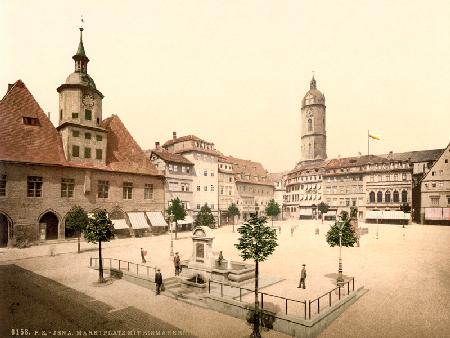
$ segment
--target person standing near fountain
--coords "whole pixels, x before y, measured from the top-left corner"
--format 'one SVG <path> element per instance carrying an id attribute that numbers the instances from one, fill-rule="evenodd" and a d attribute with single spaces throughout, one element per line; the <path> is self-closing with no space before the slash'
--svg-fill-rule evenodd
<path id="1" fill-rule="evenodd" d="M 306 264 L 302 264 L 303 268 L 302 267 L 301 273 L 300 280 L 298 288 L 301 288 L 303 285 L 303 289 L 305 289 L 306 272 L 305 265 Z"/>
<path id="2" fill-rule="evenodd" d="M 179 254 L 180 253 L 176 252 L 174 258 L 173 258 L 175 270 L 175 276 L 178 276 L 180 274 L 180 270 L 181 266 Z"/>
<path id="3" fill-rule="evenodd" d="M 156 295 L 158 295 L 160 294 L 161 286 L 163 281 L 162 279 L 162 275 L 159 268 L 158 270 L 157 268 L 155 275 L 156 293 Z"/>
<path id="4" fill-rule="evenodd" d="M 142 263 L 146 263 L 146 261 L 145 256 L 147 255 L 147 251 L 144 251 L 143 248 L 140 248 L 141 252 Z"/>

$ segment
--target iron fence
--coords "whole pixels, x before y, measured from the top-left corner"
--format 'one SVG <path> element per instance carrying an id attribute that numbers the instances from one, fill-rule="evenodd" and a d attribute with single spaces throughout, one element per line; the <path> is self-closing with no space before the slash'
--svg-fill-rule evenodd
<path id="1" fill-rule="evenodd" d="M 130 274 L 142 277 L 145 277 L 150 280 L 154 282 L 154 276 L 157 268 L 151 266 L 139 264 L 132 262 L 111 258 L 102 258 L 103 268 L 108 268 L 111 270 L 125 271 Z M 90 257 L 90 267 L 98 267 L 99 263 L 99 258 L 95 257 Z"/>

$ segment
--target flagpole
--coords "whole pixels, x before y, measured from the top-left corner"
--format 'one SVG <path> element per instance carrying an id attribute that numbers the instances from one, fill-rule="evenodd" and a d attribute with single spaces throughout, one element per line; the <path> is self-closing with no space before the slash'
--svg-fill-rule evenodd
<path id="1" fill-rule="evenodd" d="M 370 140 L 369 133 L 369 129 L 368 131 L 367 137 L 368 143 L 368 157 L 370 155 L 369 150 L 369 144 Z"/>

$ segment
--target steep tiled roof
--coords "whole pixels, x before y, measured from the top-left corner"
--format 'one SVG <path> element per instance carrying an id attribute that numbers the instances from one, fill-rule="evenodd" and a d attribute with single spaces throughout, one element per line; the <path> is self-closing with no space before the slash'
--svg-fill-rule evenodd
<path id="1" fill-rule="evenodd" d="M 285 171 L 283 172 L 273 173 L 269 173 L 269 177 L 272 181 L 277 182 L 277 181 L 281 181 L 284 175 L 285 176 L 288 172 L 289 171 Z"/>
<path id="2" fill-rule="evenodd" d="M 189 165 L 193 165 L 193 163 L 181 155 L 172 153 L 166 150 L 161 148 L 161 149 L 146 150 L 145 152 L 149 159 L 150 157 L 151 159 L 151 155 L 154 154 L 159 157 L 163 160 L 168 162 L 185 164 Z"/>
<path id="3" fill-rule="evenodd" d="M 148 175 L 160 175 L 155 167 L 146 157 L 143 151 L 137 144 L 118 117 L 114 115 L 102 122 L 101 127 L 106 129 L 108 141 L 106 156 L 106 165 L 101 164 L 66 161 L 60 135 L 38 104 L 23 82 L 19 79 L 9 90 L 0 102 L 0 121 L 2 121 L 2 128 L 0 128 L 0 161 L 19 162 L 46 165 L 52 165 L 134 173 Z M 38 125 L 24 125 L 23 117 L 38 118 Z"/>
<path id="4" fill-rule="evenodd" d="M 8 91 L 0 102 L 0 119 L 2 127 L 0 129 L 0 160 L 24 162 L 29 163 L 39 163 L 55 165 L 61 164 L 65 160 L 60 135 L 54 127 L 32 95 L 21 80 L 18 80 Z M 38 118 L 38 125 L 24 125 L 23 118 Z"/>
<path id="5" fill-rule="evenodd" d="M 184 136 L 169 140 L 164 143 L 163 146 L 167 146 L 180 142 L 192 140 L 197 141 L 199 141 L 211 144 L 210 142 L 207 142 L 194 135 L 186 135 L 188 136 Z"/>
<path id="6" fill-rule="evenodd" d="M 269 177 L 267 170 L 265 170 L 261 163 L 248 160 L 240 159 L 230 156 L 225 157 L 227 162 L 233 164 L 233 173 L 237 175 L 243 175 L 244 177 L 236 176 L 236 182 L 264 185 L 273 185 L 273 181 Z M 258 178 L 257 180 L 253 177 L 257 176 Z M 249 175 L 248 179 L 244 176 Z"/>
<path id="7" fill-rule="evenodd" d="M 442 153 L 443 149 L 435 149 L 431 150 L 426 150 L 414 151 L 399 153 L 383 154 L 378 156 L 395 160 L 403 161 L 407 161 L 409 160 L 414 163 L 421 162 L 435 161 L 439 158 Z"/>
<path id="8" fill-rule="evenodd" d="M 332 168 L 337 168 L 352 167 L 364 165 L 371 163 L 383 163 L 388 161 L 387 159 L 379 156 L 373 155 L 365 155 L 361 156 L 353 157 L 339 158 L 331 159 L 325 166 L 326 169 Z"/>

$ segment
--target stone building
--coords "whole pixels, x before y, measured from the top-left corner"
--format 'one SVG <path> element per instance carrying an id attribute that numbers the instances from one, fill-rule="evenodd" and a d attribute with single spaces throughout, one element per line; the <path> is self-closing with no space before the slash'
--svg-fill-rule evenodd
<path id="1" fill-rule="evenodd" d="M 236 192 L 235 175 L 233 169 L 233 162 L 227 157 L 220 157 L 218 165 L 219 185 L 219 204 L 221 224 L 226 224 L 232 222 L 232 219 L 229 218 L 227 211 L 229 207 L 232 203 L 236 203 L 236 198 L 235 194 Z"/>
<path id="2" fill-rule="evenodd" d="M 171 200 L 179 198 L 188 214 L 183 221 L 178 221 L 178 224 L 182 226 L 180 230 L 188 224 L 192 225 L 193 221 L 192 214 L 193 202 L 193 178 L 195 174 L 194 164 L 182 155 L 171 153 L 160 146 L 160 142 L 156 142 L 155 149 L 146 151 L 147 156 L 162 174 L 166 177 L 165 186 L 165 208 L 168 208 Z"/>
<path id="3" fill-rule="evenodd" d="M 131 136 L 116 114 L 103 121 L 101 102 L 103 96 L 87 73 L 87 64 L 89 60 L 85 54 L 82 38 L 74 58 L 75 70 L 58 89 L 60 100 L 59 127 L 55 128 L 21 80 L 10 86 L 0 102 L 0 120 L 2 124 L 0 131 L 0 245 L 27 240 L 31 242 L 64 238 L 73 234 L 65 228 L 65 217 L 73 206 L 78 205 L 90 212 L 105 208 L 114 221 L 115 227 L 133 233 L 132 229 L 143 228 L 150 229 L 144 212 L 160 212 L 164 210 L 164 179 Z"/>
<path id="4" fill-rule="evenodd" d="M 284 201 L 284 197 L 286 193 L 286 183 L 287 171 L 283 172 L 275 173 L 270 173 L 269 176 L 270 180 L 274 182 L 274 197 L 273 197 L 275 201 L 279 205 L 281 210 L 281 214 L 278 217 L 278 219 L 283 219 L 284 217 L 283 213 L 285 208 Z"/>
<path id="5" fill-rule="evenodd" d="M 195 216 L 200 210 L 201 206 L 206 204 L 210 207 L 217 223 L 218 219 L 219 190 L 218 192 L 218 166 L 219 158 L 224 155 L 215 149 L 214 144 L 201 139 L 194 135 L 190 135 L 181 137 L 177 137 L 176 132 L 173 132 L 173 137 L 161 146 L 170 153 L 181 155 L 194 164 L 194 175 L 192 175 L 193 192 L 192 203 Z"/>
<path id="6" fill-rule="evenodd" d="M 430 169 L 421 182 L 421 196 L 420 215 L 422 223 L 441 224 L 450 225 L 450 144 L 444 149 L 438 159 Z"/>

